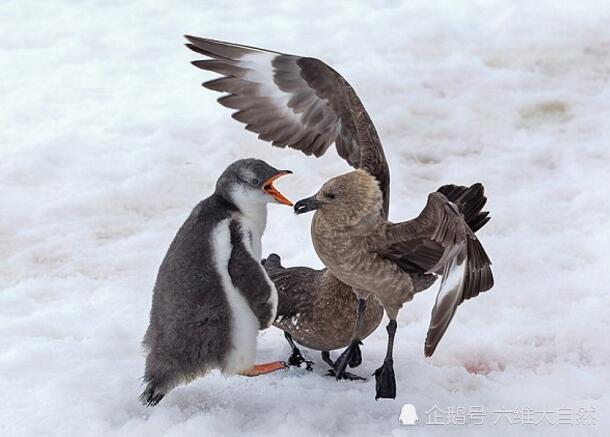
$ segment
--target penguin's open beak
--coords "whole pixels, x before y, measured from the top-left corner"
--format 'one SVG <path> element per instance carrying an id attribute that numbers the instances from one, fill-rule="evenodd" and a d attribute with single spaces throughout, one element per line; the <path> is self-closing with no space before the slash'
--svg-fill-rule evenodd
<path id="1" fill-rule="evenodd" d="M 294 204 L 279 192 L 273 185 L 273 182 L 277 179 L 283 176 L 288 174 L 292 174 L 292 171 L 287 170 L 283 170 L 266 180 L 263 184 L 263 191 L 273 196 L 279 203 L 291 206 Z"/>

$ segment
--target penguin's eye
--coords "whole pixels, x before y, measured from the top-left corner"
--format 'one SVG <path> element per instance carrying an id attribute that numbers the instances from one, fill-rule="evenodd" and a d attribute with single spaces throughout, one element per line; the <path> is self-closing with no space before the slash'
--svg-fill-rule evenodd
<path id="1" fill-rule="evenodd" d="M 336 195 L 332 192 L 326 192 L 325 194 L 324 192 L 324 197 L 325 197 L 329 199 L 335 199 Z"/>
<path id="2" fill-rule="evenodd" d="M 260 184 L 260 180 L 257 178 L 255 178 L 251 180 L 251 184 L 255 186 L 258 186 Z"/>

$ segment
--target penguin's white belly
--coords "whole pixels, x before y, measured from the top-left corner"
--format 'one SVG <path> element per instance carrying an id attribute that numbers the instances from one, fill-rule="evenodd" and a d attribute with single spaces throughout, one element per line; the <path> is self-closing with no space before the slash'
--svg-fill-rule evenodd
<path id="1" fill-rule="evenodd" d="M 262 256 L 262 237 L 260 228 L 260 224 L 245 217 L 246 216 L 241 216 L 239 219 L 243 240 L 250 244 L 245 244 L 246 248 L 249 249 L 250 255 L 260 264 Z M 268 324 L 265 328 L 270 327 L 275 319 L 278 305 L 278 294 L 274 284 L 268 276 L 261 264 L 261 269 L 264 277 L 268 284 L 271 291 L 268 302 L 273 307 L 272 315 Z"/>
<path id="2" fill-rule="evenodd" d="M 212 233 L 216 268 L 222 280 L 223 289 L 225 293 L 231 315 L 231 330 L 230 337 L 231 345 L 225 357 L 222 370 L 226 376 L 236 374 L 249 369 L 254 365 L 256 352 L 256 339 L 259 328 L 259 322 L 240 290 L 233 285 L 228 270 L 228 266 L 232 249 L 229 225 L 231 220 L 227 219 L 219 223 Z"/>
<path id="3" fill-rule="evenodd" d="M 240 216 L 239 220 L 243 237 L 249 248 L 253 257 L 258 261 L 260 261 L 262 257 L 262 245 L 261 241 L 262 237 L 261 232 L 258 225 L 251 220 L 243 216 Z"/>

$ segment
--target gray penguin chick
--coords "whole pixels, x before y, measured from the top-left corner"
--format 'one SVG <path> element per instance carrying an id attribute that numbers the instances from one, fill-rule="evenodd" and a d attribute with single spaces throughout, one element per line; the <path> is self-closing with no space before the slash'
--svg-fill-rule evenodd
<path id="1" fill-rule="evenodd" d="M 270 327 L 276 316 L 278 297 L 276 289 L 261 264 L 261 238 L 266 225 L 268 202 L 293 204 L 271 185 L 276 178 L 292 172 L 279 170 L 259 159 L 242 159 L 230 164 L 218 179 L 214 193 L 195 207 L 176 235 L 159 269 L 153 292 L 150 322 L 142 342 L 147 352 L 144 380 L 146 388 L 139 398 L 144 405 L 154 406 L 176 385 L 189 382 L 213 369 L 219 369 L 227 376 L 237 374 L 252 376 L 276 370 L 285 366 L 281 361 L 254 366 L 257 331 Z"/>

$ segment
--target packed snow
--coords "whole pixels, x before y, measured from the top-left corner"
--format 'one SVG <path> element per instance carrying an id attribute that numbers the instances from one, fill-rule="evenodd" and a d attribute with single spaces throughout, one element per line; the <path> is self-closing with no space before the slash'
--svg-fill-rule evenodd
<path id="1" fill-rule="evenodd" d="M 610 425 L 610 308 L 608 248 L 610 244 L 610 9 L 606 2 L 426 2 L 308 2 L 301 5 L 274 1 L 144 2 L 1 1 L 0 5 L 0 251 L 4 258 L 0 265 L 0 429 L 3 436 L 269 436 L 502 435 L 607 435 Z M 332 150 L 318 161 L 292 150 L 273 148 L 242 128 L 200 83 L 214 77 L 188 65 L 197 56 L 183 47 L 184 32 L 323 59 L 344 75 L 357 90 L 381 134 L 392 173 L 391 220 L 411 219 L 423 207 L 427 193 L 446 183 L 485 183 L 492 219 L 478 234 L 494 263 L 494 289 L 461 306 L 433 358 L 424 359 L 423 344 L 438 284 L 405 306 L 399 317 L 395 353 L 398 399 L 374 401 L 374 382 L 335 382 L 315 351 L 302 351 L 317 364 L 313 372 L 295 368 L 256 378 L 224 377 L 218 372 L 174 390 L 154 409 L 139 404 L 144 358 L 140 342 L 146 328 L 156 270 L 176 230 L 199 200 L 209 195 L 220 172 L 233 160 L 253 156 L 295 173 L 275 184 L 293 201 L 311 195 L 327 179 L 350 169 Z M 262 252 L 278 252 L 286 265 L 321 266 L 309 239 L 310 216 L 295 216 L 289 207 L 272 205 Z M 354 372 L 369 376 L 382 362 L 386 345 L 385 323 L 363 343 L 363 364 Z M 259 335 L 258 362 L 286 359 L 290 351 L 280 331 L 272 327 Z M 405 403 L 414 404 L 419 420 L 415 426 L 400 426 L 399 415 Z"/>

